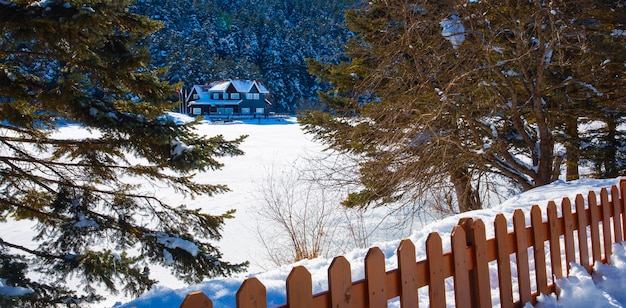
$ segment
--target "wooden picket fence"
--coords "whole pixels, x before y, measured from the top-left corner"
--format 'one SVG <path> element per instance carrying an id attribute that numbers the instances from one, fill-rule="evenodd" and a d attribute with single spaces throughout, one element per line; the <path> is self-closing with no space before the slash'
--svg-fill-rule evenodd
<path id="1" fill-rule="evenodd" d="M 571 262 L 576 262 L 591 272 L 594 262 L 609 263 L 613 243 L 623 241 L 626 233 L 624 202 L 626 198 L 626 180 L 621 180 L 619 189 L 615 186 L 602 189 L 598 201 L 595 192 L 589 192 L 586 207 L 583 195 L 577 195 L 573 205 L 567 197 L 561 201 L 561 216 L 557 216 L 557 204 L 551 200 L 547 206 L 547 221 L 543 221 L 541 209 L 535 204 L 530 211 L 530 226 L 526 226 L 524 213 L 519 209 L 515 210 L 513 217 L 513 232 L 508 232 L 506 219 L 501 213 L 496 216 L 494 222 L 495 238 L 486 239 L 485 226 L 481 220 L 461 219 L 451 234 L 451 252 L 442 252 L 442 239 L 438 233 L 431 233 L 426 240 L 426 260 L 416 261 L 415 245 L 408 239 L 402 240 L 397 250 L 398 268 L 386 272 L 383 252 L 377 247 L 370 248 L 365 259 L 365 279 L 352 282 L 350 264 L 343 256 L 335 257 L 328 270 L 328 291 L 313 295 L 311 275 L 306 268 L 299 266 L 293 268 L 286 281 L 286 304 L 278 307 L 306 308 L 345 307 L 387 307 L 388 300 L 397 299 L 402 307 L 418 307 L 418 289 L 427 286 L 430 307 L 446 307 L 446 278 L 453 277 L 455 307 L 492 307 L 492 301 L 489 262 L 497 262 L 498 291 L 501 307 L 521 307 L 527 302 L 535 303 L 538 295 L 556 292 L 555 279 L 569 276 Z M 267 307 L 266 289 L 257 278 L 247 278 L 236 293 L 237 308 Z M 187 295 L 180 308 L 213 308 L 211 300 L 201 292 L 194 292 Z M 512 281 L 511 256 L 514 252 L 515 258 L 517 282 Z M 534 261 L 535 277 L 529 275 L 530 264 L 529 247 Z M 549 252 L 549 267 L 546 258 L 546 246 Z M 514 298 L 514 287 L 519 297 Z M 562 248 L 566 259 L 562 260 Z"/>

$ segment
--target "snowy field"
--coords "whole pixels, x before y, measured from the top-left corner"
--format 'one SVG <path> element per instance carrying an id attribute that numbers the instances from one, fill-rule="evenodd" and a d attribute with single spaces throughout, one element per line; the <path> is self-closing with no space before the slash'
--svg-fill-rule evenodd
<path id="1" fill-rule="evenodd" d="M 215 307 L 235 307 L 235 294 L 242 281 L 248 277 L 257 277 L 267 288 L 269 305 L 285 303 L 285 279 L 294 265 L 303 265 L 312 273 L 314 293 L 324 291 L 327 285 L 326 274 L 333 255 L 277 267 L 268 254 L 267 245 L 261 242 L 260 237 L 271 235 L 274 230 L 273 224 L 264 225 L 258 214 L 264 208 L 263 191 L 269 181 L 276 180 L 276 174 L 288 174 L 302 167 L 310 158 L 320 155 L 322 146 L 303 133 L 293 119 L 269 120 L 221 124 L 202 123 L 198 128 L 199 132 L 210 136 L 221 134 L 230 140 L 244 134 L 249 136 L 241 146 L 245 156 L 219 159 L 226 166 L 221 170 L 199 174 L 196 179 L 200 182 L 228 185 L 232 191 L 212 197 L 199 197 L 194 200 L 176 199 L 167 187 L 153 187 L 154 194 L 173 203 L 185 203 L 193 207 L 199 207 L 209 213 L 219 214 L 231 209 L 236 209 L 235 218 L 225 221 L 222 240 L 216 244 L 224 254 L 224 259 L 233 262 L 250 261 L 249 272 L 232 277 L 213 279 L 194 286 L 187 286 L 174 278 L 164 269 L 151 266 L 151 278 L 160 281 L 152 290 L 136 299 L 127 298 L 121 295 L 113 295 L 93 307 L 178 307 L 188 292 L 201 290 L 213 300 Z M 425 221 L 421 217 L 414 225 L 397 226 L 384 210 L 369 211 L 366 216 L 352 216 L 340 208 L 332 209 L 343 219 L 363 219 L 363 224 L 376 231 L 368 239 L 368 246 L 378 246 L 385 253 L 387 270 L 397 267 L 395 251 L 401 238 L 410 238 L 416 245 L 418 260 L 425 257 L 425 240 L 430 232 L 438 232 L 444 240 L 444 251 L 449 251 L 449 235 L 460 217 L 480 218 L 485 222 L 489 238 L 493 235 L 492 222 L 496 214 L 503 212 L 509 221 L 515 209 L 522 208 L 527 214 L 534 203 L 544 207 L 549 199 L 559 201 L 564 196 L 574 197 L 578 193 L 583 193 L 616 184 L 618 179 L 608 180 L 583 180 L 571 183 L 559 182 L 518 195 L 495 207 L 431 222 Z M 626 285 L 626 248 L 617 243 L 614 248 L 615 255 L 610 265 L 596 265 L 594 276 L 589 276 L 584 269 L 575 267 L 571 277 L 557 282 L 562 291 L 558 301 L 553 295 L 540 297 L 539 307 L 621 307 L 626 305 L 626 296 L 620 289 Z M 344 249 L 342 253 L 351 263 L 353 280 L 364 278 L 363 261 L 368 249 Z M 0 225 L 0 232 L 29 240 L 28 223 Z M 59 134 L 79 138 L 87 133 L 78 127 L 69 126 L 61 129 Z M 420 306 L 427 307 L 426 290 L 420 290 Z M 492 275 L 491 287 L 497 285 L 497 276 Z M 499 306 L 498 296 L 494 293 L 493 306 Z M 342 196 L 334 196 L 337 200 L 330 199 L 330 203 L 337 203 Z M 449 298 L 447 303 L 454 304 L 453 298 Z M 391 302 L 389 307 L 396 307 L 397 303 Z"/>

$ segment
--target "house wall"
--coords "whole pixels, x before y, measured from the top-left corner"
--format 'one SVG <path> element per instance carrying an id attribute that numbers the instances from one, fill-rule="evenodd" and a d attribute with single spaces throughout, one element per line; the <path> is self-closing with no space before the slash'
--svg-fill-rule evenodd
<path id="1" fill-rule="evenodd" d="M 242 109 L 237 105 L 223 105 L 219 106 L 201 105 L 192 105 L 189 109 L 189 115 L 219 115 L 240 114 Z M 199 110 L 201 113 L 194 113 Z M 251 114 L 255 112 L 252 110 Z M 250 109 L 253 110 L 255 109 Z"/>
<path id="2" fill-rule="evenodd" d="M 210 106 L 204 105 L 190 105 L 188 111 L 190 115 L 204 115 L 209 114 L 210 108 Z M 199 109 L 199 114 L 198 112 Z"/>
<path id="3" fill-rule="evenodd" d="M 239 105 L 240 108 L 248 108 L 250 109 L 250 113 L 252 114 L 256 113 L 257 108 L 264 108 L 264 112 L 262 113 L 267 113 L 267 107 L 265 103 L 262 99 L 260 100 L 249 100 L 243 99 L 245 100 L 241 103 Z"/>

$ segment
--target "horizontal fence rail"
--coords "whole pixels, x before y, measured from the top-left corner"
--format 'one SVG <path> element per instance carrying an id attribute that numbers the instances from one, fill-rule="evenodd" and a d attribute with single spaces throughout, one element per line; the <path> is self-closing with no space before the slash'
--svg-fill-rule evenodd
<path id="1" fill-rule="evenodd" d="M 526 225 L 526 217 L 521 209 L 515 210 L 512 219 L 513 231 L 509 232 L 504 214 L 498 214 L 494 220 L 494 238 L 486 239 L 485 224 L 481 220 L 461 219 L 451 234 L 451 251 L 442 252 L 442 239 L 438 233 L 430 233 L 426 242 L 426 259 L 417 261 L 415 246 L 409 239 L 402 240 L 397 248 L 398 268 L 386 272 L 384 254 L 378 247 L 370 248 L 365 259 L 365 279 L 352 282 L 350 264 L 344 256 L 335 257 L 328 270 L 328 291 L 313 295 L 311 275 L 304 266 L 295 266 L 286 280 L 286 304 L 278 307 L 318 308 L 333 307 L 386 307 L 389 300 L 398 298 L 401 307 L 419 307 L 418 288 L 428 287 L 428 300 L 431 307 L 445 307 L 449 303 L 458 307 L 492 307 L 492 300 L 489 262 L 496 262 L 500 307 L 522 307 L 527 302 L 535 304 L 538 295 L 557 292 L 554 280 L 569 276 L 571 262 L 580 264 L 590 273 L 595 262 L 609 263 L 613 243 L 622 242 L 626 233 L 624 202 L 626 198 L 626 180 L 621 180 L 620 187 L 602 188 L 599 197 L 592 191 L 588 193 L 586 203 L 582 195 L 577 195 L 573 203 L 565 197 L 560 204 L 561 216 L 558 216 L 558 205 L 551 200 L 546 207 L 547 221 L 543 221 L 543 214 L 537 205 L 532 206 L 530 213 L 530 225 Z M 242 284 L 236 294 L 237 308 L 267 308 L 266 287 L 256 278 L 248 278 Z M 180 308 L 213 307 L 211 300 L 201 292 L 194 292 L 187 295 Z M 446 285 L 444 281 L 452 277 L 454 288 L 454 303 L 446 302 Z M 511 261 L 513 253 L 516 269 L 512 272 Z M 534 264 L 534 277 L 530 277 L 531 264 Z M 514 298 L 514 290 L 518 297 Z"/>

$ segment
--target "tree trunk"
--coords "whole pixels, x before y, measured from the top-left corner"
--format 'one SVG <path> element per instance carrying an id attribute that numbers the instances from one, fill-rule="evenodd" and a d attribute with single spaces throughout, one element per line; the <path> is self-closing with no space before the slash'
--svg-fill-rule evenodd
<path id="1" fill-rule="evenodd" d="M 458 169 L 450 171 L 450 179 L 454 187 L 459 207 L 460 212 L 465 212 L 482 208 L 480 197 L 478 191 L 473 188 L 471 182 L 471 177 L 467 169 L 458 168 Z"/>
<path id="2" fill-rule="evenodd" d="M 613 114 L 609 114 L 606 118 L 607 130 L 605 138 L 605 147 L 602 148 L 602 156 L 604 168 L 604 172 L 601 174 L 605 178 L 614 178 L 619 175 L 617 163 L 616 159 L 617 155 L 617 142 L 616 138 L 617 130 L 617 125 L 615 116 Z"/>
<path id="3" fill-rule="evenodd" d="M 571 181 L 579 179 L 579 170 L 580 146 L 581 142 L 578 133 L 577 120 L 577 116 L 567 115 L 565 121 L 565 130 L 567 135 L 567 139 L 565 143 L 567 159 L 566 157 L 566 181 Z"/>
<path id="4" fill-rule="evenodd" d="M 536 155 L 538 159 L 536 166 L 537 169 L 536 173 L 534 186 L 539 187 L 548 184 L 552 182 L 554 167 L 558 168 L 554 163 L 554 142 L 548 123 L 547 114 L 543 107 L 543 102 L 540 95 L 541 91 L 537 90 L 533 99 L 533 114 L 536 118 L 538 144 L 537 148 L 538 152 Z"/>

